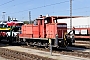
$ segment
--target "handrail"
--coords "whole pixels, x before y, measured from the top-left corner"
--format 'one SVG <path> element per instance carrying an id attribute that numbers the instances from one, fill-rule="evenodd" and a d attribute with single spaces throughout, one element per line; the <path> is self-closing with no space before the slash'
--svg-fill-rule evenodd
<path id="1" fill-rule="evenodd" d="M 79 25 L 77 26 L 73 26 L 76 28 L 90 28 L 90 25 Z M 67 26 L 67 28 L 70 28 L 70 26 Z"/>

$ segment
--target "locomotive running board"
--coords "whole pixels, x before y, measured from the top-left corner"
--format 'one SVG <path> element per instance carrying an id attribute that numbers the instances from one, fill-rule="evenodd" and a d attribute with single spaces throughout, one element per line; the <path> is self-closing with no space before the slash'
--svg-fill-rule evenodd
<path id="1" fill-rule="evenodd" d="M 50 38 L 34 38 L 22 37 L 18 37 L 20 38 L 31 39 L 37 39 L 48 40 Z M 57 38 L 61 40 L 64 38 Z M 54 39 L 56 38 L 52 38 L 50 39 Z"/>
<path id="2" fill-rule="evenodd" d="M 32 38 L 24 37 L 20 37 L 18 38 L 30 39 L 37 39 L 48 40 L 48 38 Z"/>

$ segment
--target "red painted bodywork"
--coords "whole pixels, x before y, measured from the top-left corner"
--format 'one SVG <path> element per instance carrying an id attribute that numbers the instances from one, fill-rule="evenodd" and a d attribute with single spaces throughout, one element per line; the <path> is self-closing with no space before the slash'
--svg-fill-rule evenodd
<path id="1" fill-rule="evenodd" d="M 59 38 L 63 38 L 63 37 L 65 33 L 66 31 L 67 33 L 67 24 L 65 23 L 55 23 L 54 20 L 58 19 L 55 17 L 43 17 L 41 18 L 36 19 L 37 21 L 37 25 L 32 24 L 24 25 L 23 25 L 21 29 L 22 33 L 18 36 L 20 37 L 27 38 L 50 38 L 55 39 L 57 33 L 58 37 Z M 45 20 L 48 20 L 48 23 L 45 23 Z"/>
<path id="2" fill-rule="evenodd" d="M 20 26 L 23 25 L 23 22 L 13 21 L 11 21 L 6 23 L 8 24 L 6 25 L 11 26 Z M 21 24 L 22 25 L 20 25 L 20 24 Z"/>
<path id="3" fill-rule="evenodd" d="M 2 37 L 6 37 L 7 36 L 6 32 L 0 32 L 0 36 Z"/>

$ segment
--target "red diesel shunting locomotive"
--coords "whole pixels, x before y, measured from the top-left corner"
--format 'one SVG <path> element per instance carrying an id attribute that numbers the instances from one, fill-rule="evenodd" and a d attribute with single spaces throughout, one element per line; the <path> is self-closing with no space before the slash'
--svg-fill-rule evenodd
<path id="1" fill-rule="evenodd" d="M 58 23 L 57 21 L 58 17 L 52 16 L 47 16 L 49 17 L 43 16 L 41 15 L 40 17 L 36 19 L 34 24 L 23 25 L 21 28 L 21 32 L 23 33 L 19 34 L 19 40 L 22 41 L 26 42 L 31 45 L 44 46 L 49 46 L 50 41 L 48 40 L 51 39 L 52 46 L 54 47 L 67 46 L 68 44 L 72 44 L 73 43 L 72 40 L 74 40 L 70 37 L 71 35 L 70 34 L 65 37 L 65 33 L 67 32 L 67 24 L 65 23 Z"/>

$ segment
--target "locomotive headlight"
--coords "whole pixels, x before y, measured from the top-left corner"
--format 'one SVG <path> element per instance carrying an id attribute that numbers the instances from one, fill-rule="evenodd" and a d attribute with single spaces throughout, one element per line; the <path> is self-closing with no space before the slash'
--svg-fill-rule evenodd
<path id="1" fill-rule="evenodd" d="M 70 35 L 70 38 L 72 38 L 72 35 Z"/>
<path id="2" fill-rule="evenodd" d="M 56 34 L 56 37 L 58 37 L 58 34 Z"/>

